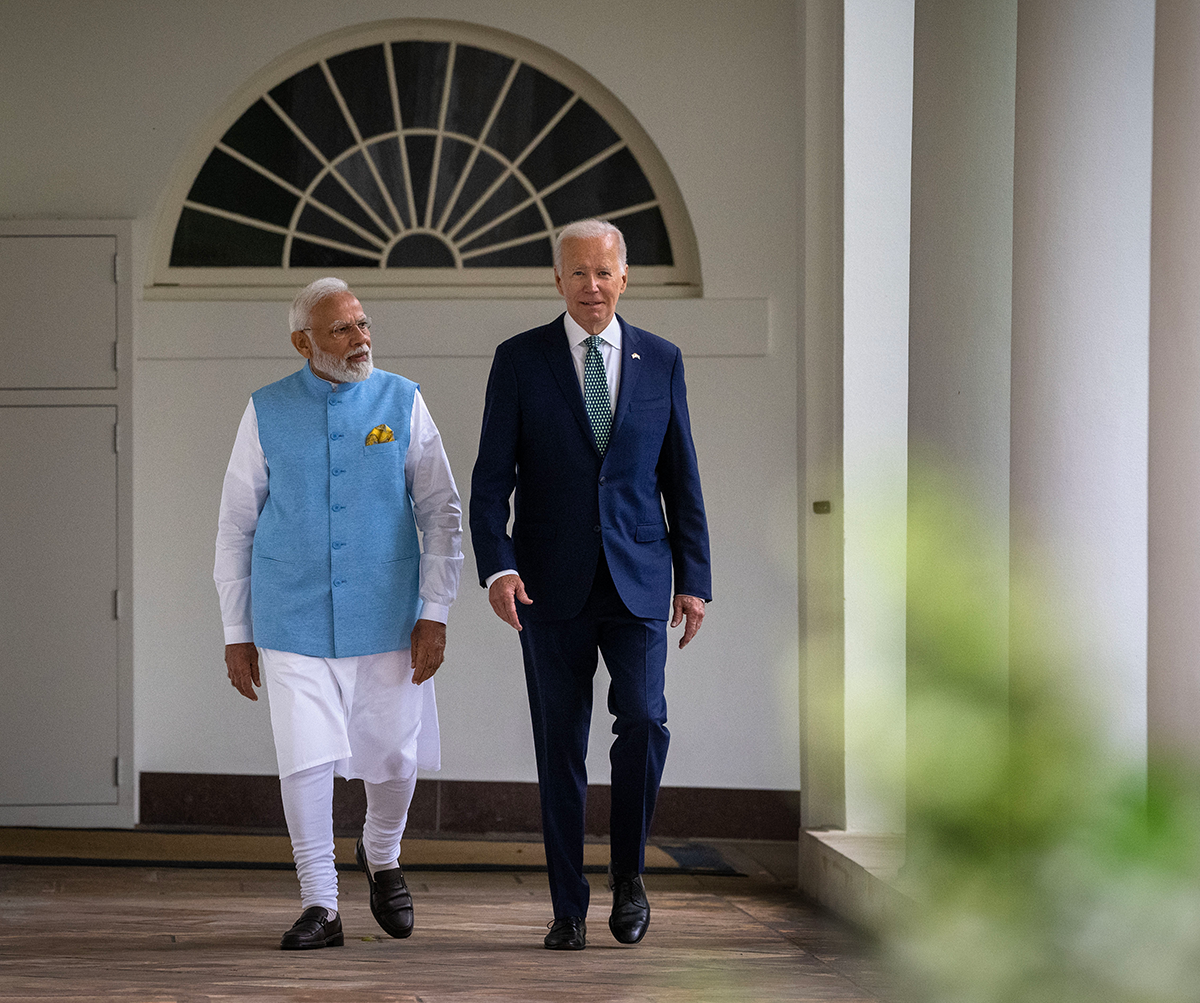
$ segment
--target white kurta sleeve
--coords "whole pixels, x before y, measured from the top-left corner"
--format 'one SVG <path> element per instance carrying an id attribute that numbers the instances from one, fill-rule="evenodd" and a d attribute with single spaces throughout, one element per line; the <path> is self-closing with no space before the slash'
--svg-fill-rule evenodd
<path id="1" fill-rule="evenodd" d="M 462 531 L 461 503 L 439 432 L 426 406 L 421 393 L 417 390 L 413 403 L 409 445 L 405 463 L 405 475 L 417 527 L 422 536 L 422 554 L 420 560 L 420 595 L 423 601 L 421 618 L 445 623 L 457 593 L 463 560 L 461 551 Z"/>
<path id="2" fill-rule="evenodd" d="M 253 642 L 251 608 L 251 559 L 253 540 L 258 520 L 268 493 L 268 469 L 259 438 L 257 415 L 251 398 L 241 420 L 225 477 L 220 505 L 214 567 L 214 578 L 219 598 L 226 644 Z"/>

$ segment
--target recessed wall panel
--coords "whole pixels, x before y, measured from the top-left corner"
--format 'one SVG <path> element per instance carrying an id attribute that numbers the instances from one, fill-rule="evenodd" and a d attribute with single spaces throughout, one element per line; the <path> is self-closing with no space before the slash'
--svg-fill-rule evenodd
<path id="1" fill-rule="evenodd" d="M 117 338 L 117 288 L 114 269 L 115 236 L 14 236 L 0 236 L 0 299 L 9 306 L 7 322 L 16 329 L 7 341 L 9 348 L 0 371 L 0 388 L 15 389 L 67 388 L 116 388 L 117 380 L 113 348 Z"/>

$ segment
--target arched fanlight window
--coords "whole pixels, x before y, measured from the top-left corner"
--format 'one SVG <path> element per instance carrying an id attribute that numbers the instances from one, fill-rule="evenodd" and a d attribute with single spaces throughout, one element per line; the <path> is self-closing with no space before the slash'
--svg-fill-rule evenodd
<path id="1" fill-rule="evenodd" d="M 610 219 L 623 229 L 639 286 L 674 287 L 675 294 L 699 293 L 699 270 L 693 231 L 674 180 L 654 145 L 616 98 L 576 65 L 525 39 L 478 26 L 446 21 L 391 21 L 337 33 L 277 61 L 240 91 L 180 169 L 157 238 L 154 285 L 180 288 L 295 285 L 332 270 L 359 284 L 442 291 L 484 285 L 544 287 L 554 234 L 570 221 L 593 216 Z"/>

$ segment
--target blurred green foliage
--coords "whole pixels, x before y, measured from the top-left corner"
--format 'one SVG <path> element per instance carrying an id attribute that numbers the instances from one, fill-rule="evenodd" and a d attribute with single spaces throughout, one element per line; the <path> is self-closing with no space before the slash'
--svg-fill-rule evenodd
<path id="1" fill-rule="evenodd" d="M 950 477 L 927 471 L 911 474 L 907 566 L 907 859 L 900 881 L 917 905 L 885 938 L 915 998 L 932 1003 L 1182 1003 L 1200 998 L 1200 775 L 1179 763 L 1129 764 L 1106 743 L 1102 717 L 1052 590 L 1036 576 L 1036 559 L 1008 551 L 1008 527 L 989 526 Z M 881 775 L 896 771 L 896 763 L 878 763 Z"/>

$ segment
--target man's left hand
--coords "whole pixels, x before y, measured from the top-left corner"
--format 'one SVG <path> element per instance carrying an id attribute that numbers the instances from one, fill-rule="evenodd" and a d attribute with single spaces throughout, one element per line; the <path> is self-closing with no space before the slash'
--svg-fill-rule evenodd
<path id="1" fill-rule="evenodd" d="M 684 633 L 679 642 L 679 649 L 684 648 L 692 639 L 700 628 L 705 614 L 705 602 L 697 597 L 685 595 L 675 595 L 673 602 L 673 613 L 670 625 L 673 629 L 686 620 Z"/>
<path id="2" fill-rule="evenodd" d="M 413 673 L 412 682 L 418 685 L 432 677 L 443 662 L 446 642 L 446 625 L 435 621 L 420 619 L 416 623 L 410 637 Z"/>

